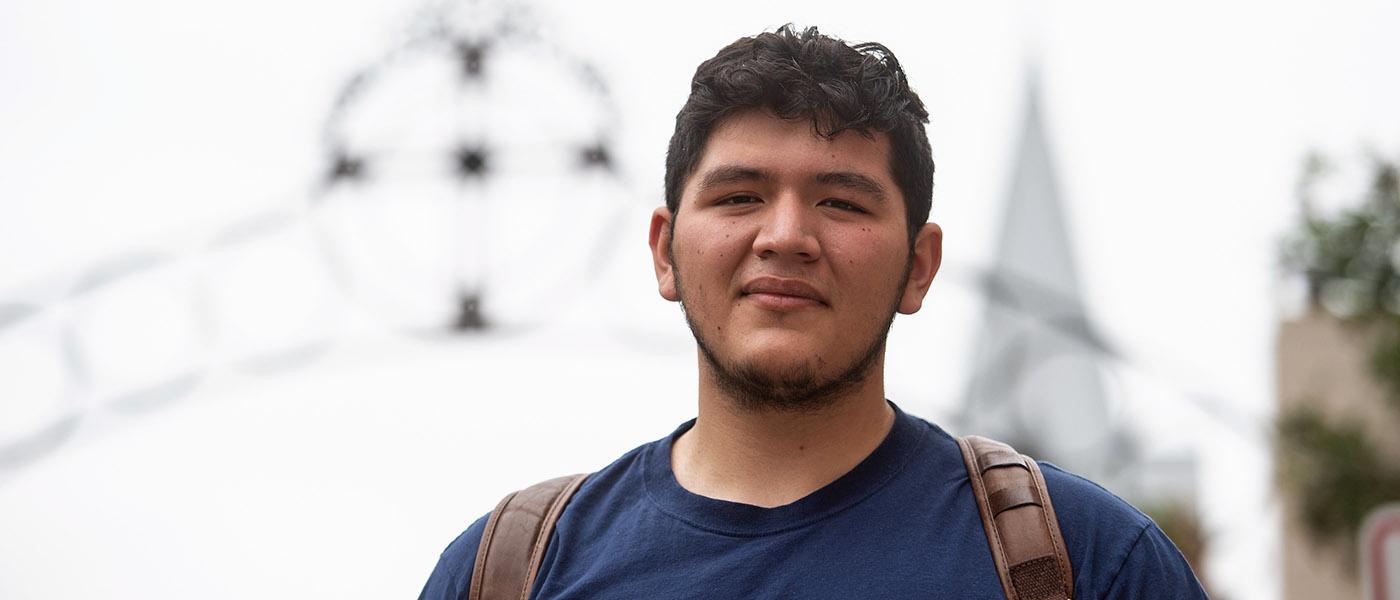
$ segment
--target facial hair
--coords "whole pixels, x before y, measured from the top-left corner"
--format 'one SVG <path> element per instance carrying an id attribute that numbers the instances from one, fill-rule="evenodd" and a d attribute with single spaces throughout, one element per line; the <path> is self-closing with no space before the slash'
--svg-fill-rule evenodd
<path id="1" fill-rule="evenodd" d="M 904 289 L 912 270 L 912 251 L 894 293 L 888 316 L 862 354 L 837 375 L 825 380 L 819 380 L 815 367 L 809 363 L 780 370 L 776 372 L 766 371 L 753 362 L 741 363 L 726 360 L 715 352 L 712 345 L 705 340 L 703 327 L 699 326 L 686 308 L 686 295 L 679 264 L 672 258 L 681 309 L 701 353 L 710 367 L 718 387 L 742 409 L 755 412 L 817 412 L 832 405 L 837 399 L 865 382 L 881 357 Z"/>

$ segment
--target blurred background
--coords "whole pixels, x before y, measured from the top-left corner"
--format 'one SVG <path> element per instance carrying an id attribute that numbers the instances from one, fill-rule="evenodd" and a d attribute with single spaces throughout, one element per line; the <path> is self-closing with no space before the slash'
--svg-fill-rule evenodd
<path id="1" fill-rule="evenodd" d="M 933 116 L 929 131 L 938 167 L 932 218 L 946 231 L 944 268 L 920 314 L 897 318 L 890 339 L 886 392 L 901 407 L 959 433 L 985 433 L 1092 478 L 1146 510 L 1173 536 L 1217 598 L 1360 598 L 1359 526 L 1376 507 L 1400 500 L 1400 252 L 1398 6 L 1391 2 L 959 3 L 710 2 L 685 6 L 637 2 L 486 1 L 120 2 L 12 0 L 0 11 L 0 598 L 413 597 L 450 540 L 508 491 L 554 475 L 598 469 L 634 446 L 663 436 L 694 414 L 695 350 L 678 309 L 658 297 L 645 243 L 649 211 L 662 202 L 663 152 L 695 66 L 731 40 L 792 22 L 854 41 L 881 41 L 896 53 Z"/>

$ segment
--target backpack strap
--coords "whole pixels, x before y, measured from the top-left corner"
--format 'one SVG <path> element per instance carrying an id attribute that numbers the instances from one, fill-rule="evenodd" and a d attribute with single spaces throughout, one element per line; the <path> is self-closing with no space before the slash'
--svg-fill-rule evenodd
<path id="1" fill-rule="evenodd" d="M 1073 597 L 1073 576 L 1066 549 L 1042 474 L 1036 462 L 1003 443 L 977 436 L 965 436 L 958 439 L 999 577 L 1008 600 L 1066 600 Z"/>
<path id="2" fill-rule="evenodd" d="M 476 556 L 469 593 L 470 600 L 527 600 L 554 528 L 565 506 L 588 475 L 580 474 L 544 481 L 506 496 L 497 506 L 488 519 Z"/>

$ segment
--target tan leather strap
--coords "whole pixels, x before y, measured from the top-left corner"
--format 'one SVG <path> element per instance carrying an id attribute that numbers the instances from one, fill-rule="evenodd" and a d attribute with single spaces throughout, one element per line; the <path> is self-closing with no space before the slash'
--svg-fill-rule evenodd
<path id="1" fill-rule="evenodd" d="M 1008 600 L 1066 600 L 1073 597 L 1073 576 L 1067 552 L 1041 471 L 1034 460 L 1018 453 L 1006 444 L 978 436 L 965 436 L 958 439 L 999 577 Z"/>
<path id="2" fill-rule="evenodd" d="M 470 600 L 527 600 L 555 525 L 569 500 L 588 475 L 582 474 L 557 478 L 542 482 L 506 496 L 492 512 L 487 522 L 476 556 L 469 593 Z"/>

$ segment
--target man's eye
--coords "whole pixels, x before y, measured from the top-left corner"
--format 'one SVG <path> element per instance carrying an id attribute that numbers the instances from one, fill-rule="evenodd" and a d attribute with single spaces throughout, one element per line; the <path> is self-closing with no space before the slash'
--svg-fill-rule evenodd
<path id="1" fill-rule="evenodd" d="M 827 199 L 822 201 L 822 204 L 842 210 L 862 213 L 867 212 L 862 208 L 849 202 L 837 199 Z"/>
<path id="2" fill-rule="evenodd" d="M 736 195 L 723 198 L 717 203 L 723 205 L 732 205 L 754 203 L 760 201 L 757 197 L 749 195 Z"/>

